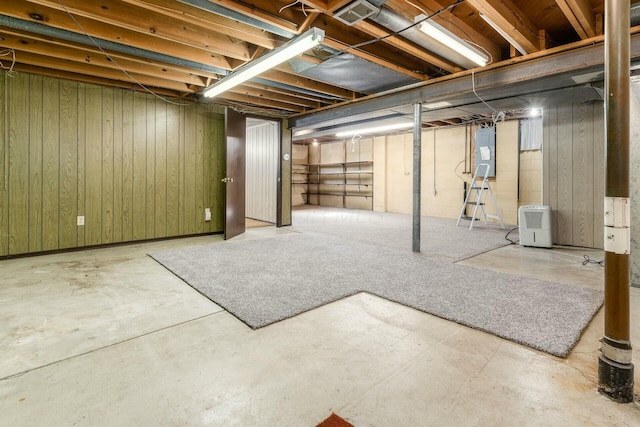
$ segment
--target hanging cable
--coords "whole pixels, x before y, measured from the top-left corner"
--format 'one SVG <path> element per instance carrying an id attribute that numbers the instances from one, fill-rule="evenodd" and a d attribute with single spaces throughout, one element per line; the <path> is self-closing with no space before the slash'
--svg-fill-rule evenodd
<path id="1" fill-rule="evenodd" d="M 351 140 L 352 148 L 351 152 L 355 152 L 355 146 L 356 142 L 359 142 L 362 137 L 358 134 L 357 134 L 353 136 Z"/>
<path id="2" fill-rule="evenodd" d="M 0 57 L 6 57 L 10 56 L 12 57 L 12 61 L 10 66 L 5 66 L 0 60 L 0 68 L 1 68 L 7 71 L 7 75 L 10 77 L 14 76 L 13 75 L 13 69 L 15 65 L 16 61 L 15 50 L 12 48 L 5 48 L 7 49 L 0 50 Z"/>
<path id="3" fill-rule="evenodd" d="M 286 5 L 279 9 L 278 13 L 282 13 L 282 11 L 288 8 L 296 5 L 299 4 L 301 5 L 301 10 L 305 17 L 309 16 L 308 15 L 305 9 L 305 4 L 300 1 L 301 0 L 298 0 Z"/>
<path id="4" fill-rule="evenodd" d="M 475 85 L 475 67 L 472 71 L 472 90 L 475 96 L 485 105 L 492 110 L 492 121 L 494 126 L 505 121 L 506 115 L 505 111 L 497 111 L 483 99 L 479 95 L 476 90 Z"/>

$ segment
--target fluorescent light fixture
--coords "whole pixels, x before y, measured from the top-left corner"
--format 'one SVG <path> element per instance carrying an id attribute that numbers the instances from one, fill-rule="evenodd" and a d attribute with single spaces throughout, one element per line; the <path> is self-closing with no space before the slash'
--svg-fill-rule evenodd
<path id="1" fill-rule="evenodd" d="M 425 21 L 418 24 L 418 28 L 423 32 L 440 43 L 448 47 L 480 66 L 486 66 L 489 60 L 487 55 L 476 49 L 460 38 L 435 22 Z M 415 18 L 417 22 L 425 18 L 424 14 Z"/>
<path id="2" fill-rule="evenodd" d="M 242 66 L 206 89 L 202 94 L 206 97 L 214 97 L 288 60 L 308 50 L 322 42 L 324 38 L 324 31 L 317 28 L 311 28 L 304 33 L 280 47 L 257 59 Z"/>
<path id="3" fill-rule="evenodd" d="M 447 107 L 453 105 L 449 102 L 445 101 L 438 101 L 440 102 L 436 102 L 424 104 L 423 103 L 422 107 L 428 109 L 435 109 Z"/>
<path id="4" fill-rule="evenodd" d="M 480 17 L 487 23 L 506 40 L 512 45 L 523 55 L 527 55 L 529 52 L 516 41 L 512 36 L 508 34 L 488 17 L 480 12 Z"/>
<path id="5" fill-rule="evenodd" d="M 402 122 L 393 124 L 361 129 L 352 130 L 335 133 L 337 137 L 344 137 L 358 135 L 362 134 L 379 133 L 395 130 L 405 129 L 413 127 L 413 122 Z"/>

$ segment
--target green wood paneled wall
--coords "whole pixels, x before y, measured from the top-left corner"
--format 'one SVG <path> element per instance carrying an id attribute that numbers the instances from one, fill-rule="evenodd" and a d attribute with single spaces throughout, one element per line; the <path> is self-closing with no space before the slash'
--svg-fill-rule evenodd
<path id="1" fill-rule="evenodd" d="M 219 231 L 223 230 L 224 189 L 220 180 L 224 175 L 224 115 L 222 107 L 203 104 L 176 105 L 150 95 L 20 73 L 9 76 L 0 72 L 0 256 Z M 204 208 L 211 208 L 213 221 L 205 222 Z M 85 226 L 77 226 L 77 216 L 85 216 Z"/>

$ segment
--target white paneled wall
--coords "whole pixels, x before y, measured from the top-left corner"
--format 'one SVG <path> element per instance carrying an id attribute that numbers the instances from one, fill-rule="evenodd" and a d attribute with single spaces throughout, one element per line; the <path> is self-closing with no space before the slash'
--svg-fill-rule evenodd
<path id="1" fill-rule="evenodd" d="M 278 159 L 279 125 L 275 122 L 261 121 L 257 122 L 248 122 L 246 137 L 246 217 L 275 223 L 277 214 L 277 177 Z"/>

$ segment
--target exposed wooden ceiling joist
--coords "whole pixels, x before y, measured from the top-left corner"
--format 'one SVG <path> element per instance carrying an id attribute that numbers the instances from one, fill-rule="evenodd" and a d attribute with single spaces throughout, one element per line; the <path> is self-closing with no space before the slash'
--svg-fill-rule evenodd
<path id="1" fill-rule="evenodd" d="M 588 0 L 556 0 L 556 2 L 579 36 L 583 39 L 591 38 L 596 36 L 596 24 L 595 15 L 592 10 Z"/>
<path id="2" fill-rule="evenodd" d="M 2 11 L 6 15 L 37 23 L 45 24 L 49 26 L 84 35 L 82 28 L 92 37 L 156 52 L 160 52 L 167 55 L 178 57 L 228 70 L 232 68 L 227 58 L 217 53 L 187 46 L 180 43 L 167 41 L 160 43 L 154 35 L 144 35 L 134 31 L 82 17 L 75 17 L 78 24 L 72 20 L 66 12 L 31 4 L 23 0 L 16 0 L 2 6 Z M 87 36 L 87 45 L 92 43 Z M 33 16 L 38 16 L 34 20 Z"/>
<path id="3" fill-rule="evenodd" d="M 14 70 L 20 72 L 51 77 L 60 79 L 109 87 L 114 87 L 132 90 L 138 92 L 148 92 L 134 82 L 129 83 L 101 77 L 75 73 L 62 70 L 58 70 L 48 67 L 40 67 L 32 65 L 19 63 L 15 65 Z M 171 98 L 181 98 L 182 92 L 170 90 L 163 88 L 153 88 L 153 93 L 159 96 L 166 97 L 167 100 Z M 192 102 L 188 99 L 183 99 L 179 102 Z"/>
<path id="4" fill-rule="evenodd" d="M 166 88 L 180 93 L 189 92 L 195 92 L 187 84 L 172 80 L 154 77 L 147 74 L 131 73 L 127 76 L 119 70 L 97 66 L 93 64 L 83 64 L 60 59 L 56 61 L 47 56 L 23 52 L 17 52 L 16 59 L 21 63 L 43 68 L 48 66 L 60 70 L 78 74 L 89 74 L 94 76 L 117 81 L 123 81 L 128 84 L 140 84 L 152 89 L 161 88 Z"/>
<path id="5" fill-rule="evenodd" d="M 540 29 L 534 24 L 529 19 L 511 0 L 467 0 L 478 12 L 484 15 L 505 33 L 511 37 L 529 53 L 540 51 L 540 42 L 538 37 Z"/>
<path id="6" fill-rule="evenodd" d="M 190 6 L 175 0 L 121 0 L 124 2 L 138 7 L 147 9 L 150 12 L 167 16 L 182 21 L 187 21 L 193 23 L 221 34 L 225 34 L 238 40 L 243 40 L 254 45 L 263 47 L 267 49 L 273 49 L 285 42 L 282 38 L 258 28 L 201 9 Z"/>
<path id="7" fill-rule="evenodd" d="M 81 64 L 89 64 L 121 71 L 120 67 L 132 73 L 146 74 L 159 78 L 182 82 L 188 84 L 203 87 L 207 84 L 206 77 L 216 77 L 213 73 L 203 72 L 199 75 L 194 73 L 192 69 L 164 63 L 157 63 L 153 61 L 142 61 L 136 57 L 107 51 L 108 57 L 96 47 L 80 45 L 70 42 L 52 42 L 40 37 L 27 33 L 0 27 L 0 35 L 4 40 L 2 45 L 14 49 L 18 53 L 25 52 L 54 57 Z"/>
<path id="8" fill-rule="evenodd" d="M 402 31 L 395 33 L 385 26 L 410 25 L 418 14 L 436 14 L 435 21 L 459 37 L 485 49 L 497 63 L 509 58 L 509 43 L 480 18 L 478 11 L 486 15 L 519 44 L 534 55 L 545 55 L 550 47 L 590 38 L 597 32 L 604 8 L 604 0 L 453 0 L 387 0 L 381 7 L 399 17 L 397 21 L 375 20 L 375 15 L 351 26 L 337 20 L 332 15 L 354 0 L 305 0 L 295 3 L 289 0 L 103 0 L 96 2 L 81 0 L 13 0 L 0 2 L 0 52 L 9 52 L 0 65 L 5 66 L 15 50 L 17 60 L 14 69 L 127 89 L 142 90 L 119 69 L 118 65 L 160 94 L 198 99 L 203 89 L 228 73 L 282 45 L 311 26 L 326 31 L 323 45 L 248 82 L 227 96 L 223 94 L 214 102 L 237 104 L 280 115 L 305 113 L 365 97 L 353 87 L 368 87 L 365 81 L 346 83 L 322 69 L 298 75 L 299 66 L 312 66 L 345 53 L 341 60 L 348 61 L 351 55 L 357 57 L 357 64 L 370 63 L 386 69 L 380 75 L 395 74 L 398 82 L 432 80 L 461 70 L 460 66 L 440 57 L 445 52 Z M 89 34 L 104 51 L 97 47 L 85 32 Z"/>

